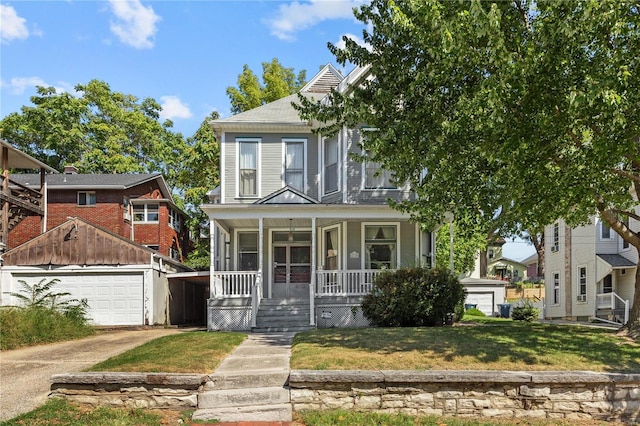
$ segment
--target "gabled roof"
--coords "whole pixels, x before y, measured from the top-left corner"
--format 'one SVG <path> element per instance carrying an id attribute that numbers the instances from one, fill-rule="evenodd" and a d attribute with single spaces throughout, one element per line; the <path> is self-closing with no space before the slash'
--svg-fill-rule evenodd
<path id="1" fill-rule="evenodd" d="M 523 263 L 519 261 L 505 257 L 500 257 L 492 261 L 489 263 L 495 266 L 501 266 L 499 265 L 502 261 L 504 263 L 517 264 L 525 267 L 527 266 Z"/>
<path id="2" fill-rule="evenodd" d="M 152 181 L 156 180 L 162 192 L 163 197 L 172 201 L 172 196 L 161 173 L 152 173 L 150 174 L 50 174 L 45 177 L 45 180 L 49 189 L 111 189 L 124 190 Z M 39 175 L 33 174 L 12 174 L 11 179 L 20 184 L 27 186 L 39 186 Z"/>
<path id="3" fill-rule="evenodd" d="M 307 196 L 307 195 L 288 186 L 285 187 L 255 202 L 254 204 L 318 204 L 319 202 L 311 197 Z"/>
<path id="4" fill-rule="evenodd" d="M 538 254 L 536 252 L 528 257 L 522 260 L 521 263 L 522 263 L 528 266 L 539 262 Z"/>
<path id="5" fill-rule="evenodd" d="M 274 131 L 303 131 L 307 132 L 311 130 L 311 124 L 307 121 L 301 119 L 297 111 L 293 108 L 292 103 L 297 103 L 299 94 L 303 96 L 309 99 L 322 99 L 332 88 L 337 87 L 343 78 L 339 71 L 331 64 L 327 64 L 297 93 L 224 119 L 213 120 L 208 123 L 218 135 L 223 131 L 269 130 Z"/>
<path id="6" fill-rule="evenodd" d="M 152 250 L 79 218 L 70 219 L 33 239 L 4 253 L 2 257 L 4 266 L 32 266 L 55 265 L 61 266 L 74 265 L 142 265 L 149 264 L 152 255 L 161 258 L 166 262 L 177 265 L 186 270 L 191 269 L 168 257 L 163 256 Z"/>

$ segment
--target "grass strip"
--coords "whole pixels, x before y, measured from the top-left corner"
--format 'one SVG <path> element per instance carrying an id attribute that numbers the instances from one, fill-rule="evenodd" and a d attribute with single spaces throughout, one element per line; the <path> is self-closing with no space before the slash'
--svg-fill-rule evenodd
<path id="1" fill-rule="evenodd" d="M 161 337 L 99 363 L 92 367 L 87 371 L 138 372 L 191 373 L 200 373 L 204 374 L 213 372 L 223 359 L 239 345 L 247 336 L 243 333 L 195 331 Z"/>
<path id="2" fill-rule="evenodd" d="M 296 334 L 292 346 L 291 369 L 331 370 L 503 370 L 522 371 L 587 370 L 601 372 L 615 372 L 630 373 L 640 371 L 640 344 L 616 335 L 613 330 L 583 326 L 525 323 L 510 321 L 488 321 L 484 324 L 474 323 L 461 324 L 453 327 L 404 328 L 320 329 Z"/>

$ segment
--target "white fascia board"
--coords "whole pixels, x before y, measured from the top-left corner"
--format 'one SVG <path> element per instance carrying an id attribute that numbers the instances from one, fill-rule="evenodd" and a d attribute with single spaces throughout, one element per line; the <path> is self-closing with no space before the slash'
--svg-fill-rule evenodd
<path id="1" fill-rule="evenodd" d="M 293 219 L 318 218 L 361 219 L 397 220 L 402 219 L 406 220 L 411 219 L 409 215 L 393 209 L 387 205 L 355 205 L 333 204 L 273 204 L 269 205 L 241 204 L 228 205 L 212 204 L 201 205 L 202 210 L 212 219 L 218 220 L 235 219 L 256 219 L 260 218 L 269 219 L 289 218 Z"/>

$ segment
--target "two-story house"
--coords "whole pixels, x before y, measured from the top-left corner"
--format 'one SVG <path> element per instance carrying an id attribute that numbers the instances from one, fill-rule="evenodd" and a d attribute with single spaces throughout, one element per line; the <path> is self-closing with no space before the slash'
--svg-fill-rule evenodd
<path id="1" fill-rule="evenodd" d="M 396 186 L 388 173 L 372 162 L 360 161 L 351 154 L 366 154 L 366 128 L 344 129 L 335 136 L 329 137 L 314 133 L 314 124 L 301 119 L 292 105 L 298 99 L 296 94 L 225 119 L 210 122 L 220 144 L 221 186 L 210 193 L 211 203 L 202 207 L 210 218 L 212 254 L 208 329 L 293 329 L 299 326 L 329 327 L 367 325 L 359 308 L 361 297 L 370 291 L 374 277 L 383 270 L 433 262 L 433 234 L 409 220 L 409 216 L 389 207 L 387 199 L 407 199 L 414 196 L 409 186 Z M 363 75 L 359 67 L 345 78 L 329 63 L 300 90 L 301 96 L 321 100 L 333 87 L 345 90 Z"/>
<path id="2" fill-rule="evenodd" d="M 571 228 L 561 220 L 545 228 L 545 284 L 546 302 L 545 317 L 550 318 L 565 318 L 585 321 L 598 320 L 619 323 L 626 323 L 634 293 L 637 253 L 600 218 L 594 217 L 588 225 Z M 637 221 L 631 220 L 630 227 L 636 231 L 640 225 Z"/>
<path id="3" fill-rule="evenodd" d="M 150 248 L 177 261 L 182 261 L 189 250 L 188 231 L 185 226 L 186 214 L 177 207 L 162 175 L 157 173 L 149 174 L 78 174 L 74 167 L 68 165 L 63 173 L 45 175 L 46 191 L 45 212 L 43 216 L 31 214 L 24 218 L 11 229 L 8 240 L 8 250 L 32 239 L 42 233 L 44 219 L 44 230 L 50 229 L 64 222 L 70 217 L 78 217 L 128 239 Z M 11 174 L 10 179 L 14 185 L 29 188 L 39 185 L 39 175 L 27 174 Z"/>
<path id="4" fill-rule="evenodd" d="M 3 252 L 0 267 L 0 305 L 14 305 L 20 302 L 9 294 L 24 290 L 23 283 L 30 285 L 57 280 L 55 291 L 69 293 L 71 298 L 84 299 L 88 302 L 88 316 L 94 324 L 108 326 L 127 325 L 205 323 L 204 293 L 208 294 L 208 284 L 192 278 L 193 272 L 180 262 L 188 247 L 187 231 L 184 226 L 185 215 L 174 204 L 164 179 L 158 174 L 118 175 L 114 174 L 96 175 L 77 174 L 72 167 L 61 175 L 4 142 L 2 146 L 3 170 L 2 206 L 1 213 Z M 14 168 L 41 169 L 41 174 L 8 174 Z"/>

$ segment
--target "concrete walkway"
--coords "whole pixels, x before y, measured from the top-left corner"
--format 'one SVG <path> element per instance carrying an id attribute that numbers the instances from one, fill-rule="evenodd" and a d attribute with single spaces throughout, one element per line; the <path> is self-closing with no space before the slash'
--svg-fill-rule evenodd
<path id="1" fill-rule="evenodd" d="M 280 422 L 284 424 L 291 421 L 292 415 L 288 385 L 290 354 L 294 331 L 284 333 L 252 334 L 228 356 L 223 361 L 214 373 L 210 375 L 205 390 L 198 396 L 198 409 L 193 416 L 193 421 L 211 420 L 216 419 L 224 423 L 245 422 L 249 424 L 257 422 Z"/>

